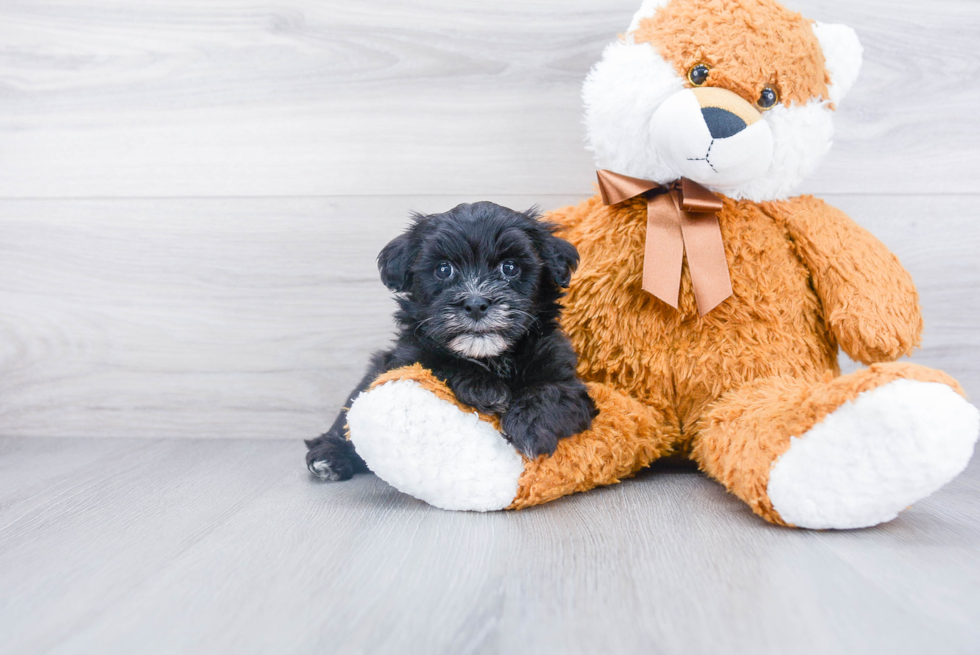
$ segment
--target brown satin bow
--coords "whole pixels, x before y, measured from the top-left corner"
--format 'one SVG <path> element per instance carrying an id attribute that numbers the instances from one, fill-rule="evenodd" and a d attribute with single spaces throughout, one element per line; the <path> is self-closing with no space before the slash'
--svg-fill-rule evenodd
<path id="1" fill-rule="evenodd" d="M 655 182 L 631 177 L 600 169 L 597 173 L 603 203 L 610 206 L 645 193 L 647 201 L 647 225 L 642 288 L 677 309 L 678 305 L 681 274 L 685 250 L 699 313 L 702 317 L 733 294 L 717 212 L 722 208 L 722 200 L 707 189 L 686 177 L 665 186 Z"/>

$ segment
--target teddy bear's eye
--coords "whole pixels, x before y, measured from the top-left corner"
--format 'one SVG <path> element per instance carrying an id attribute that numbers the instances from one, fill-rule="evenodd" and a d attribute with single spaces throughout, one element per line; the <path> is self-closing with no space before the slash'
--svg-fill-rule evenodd
<path id="1" fill-rule="evenodd" d="M 778 101 L 778 94 L 772 87 L 764 87 L 757 102 L 758 107 L 764 110 L 770 109 L 776 105 Z"/>
<path id="2" fill-rule="evenodd" d="M 697 86 L 702 86 L 706 81 L 708 77 L 710 69 L 705 63 L 699 63 L 691 68 L 688 73 L 688 78 L 692 85 Z"/>

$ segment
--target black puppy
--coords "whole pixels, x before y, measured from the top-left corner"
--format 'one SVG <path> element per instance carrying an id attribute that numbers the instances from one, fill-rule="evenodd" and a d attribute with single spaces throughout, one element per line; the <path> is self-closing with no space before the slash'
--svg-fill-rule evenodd
<path id="1" fill-rule="evenodd" d="M 530 458 L 554 452 L 560 439 L 588 429 L 597 411 L 583 383 L 576 376 L 577 357 L 558 324 L 561 309 L 559 301 L 580 258 L 574 246 L 553 234 L 556 226 L 539 220 L 535 209 L 522 214 L 489 202 L 462 204 L 444 214 L 414 215 L 410 228 L 384 248 L 377 259 L 383 283 L 397 295 L 400 308 L 395 317 L 400 333 L 392 349 L 376 353 L 365 376 L 351 394 L 346 407 L 382 372 L 418 362 L 448 384 L 460 402 L 485 413 L 500 416 L 503 434 L 514 446 Z M 328 432 L 308 442 L 307 467 L 319 478 L 341 481 L 368 469 L 345 436 L 346 409 L 341 412 Z"/>

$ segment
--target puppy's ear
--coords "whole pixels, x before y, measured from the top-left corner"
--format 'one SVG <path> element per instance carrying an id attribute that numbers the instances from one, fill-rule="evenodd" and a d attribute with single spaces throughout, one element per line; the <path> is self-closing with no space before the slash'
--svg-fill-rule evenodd
<path id="1" fill-rule="evenodd" d="M 393 292 L 407 292 L 412 286 L 412 276 L 411 269 L 417 254 L 420 241 L 418 234 L 422 217 L 418 215 L 413 215 L 414 223 L 406 232 L 389 242 L 382 250 L 378 256 L 378 266 L 382 282 Z"/>
<path id="2" fill-rule="evenodd" d="M 559 226 L 540 220 L 540 212 L 536 206 L 523 213 L 535 223 L 536 240 L 539 254 L 552 281 L 560 288 L 566 288 L 570 285 L 571 276 L 579 262 L 579 255 L 577 249 L 569 242 L 553 234 Z"/>
<path id="3" fill-rule="evenodd" d="M 547 269 L 554 283 L 560 288 L 567 288 L 570 284 L 572 272 L 576 269 L 579 262 L 579 255 L 577 249 L 569 242 L 549 232 L 545 240 L 541 253 Z"/>

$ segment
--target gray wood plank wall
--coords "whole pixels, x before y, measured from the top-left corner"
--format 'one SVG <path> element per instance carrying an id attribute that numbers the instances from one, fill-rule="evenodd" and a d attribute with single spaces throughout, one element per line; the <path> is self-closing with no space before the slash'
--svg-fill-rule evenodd
<path id="1" fill-rule="evenodd" d="M 0 434 L 15 436 L 131 436 L 296 437 L 316 434 L 336 411 L 370 351 L 387 342 L 392 304 L 376 277 L 373 256 L 404 222 L 408 210 L 442 210 L 464 200 L 490 199 L 512 206 L 568 204 L 592 192 L 592 162 L 584 148 L 578 85 L 607 42 L 624 29 L 640 0 L 552 0 L 482 2 L 345 0 L 248 3 L 238 0 L 112 0 L 23 2 L 4 0 L 0 13 Z M 969 0 L 786 0 L 810 18 L 853 25 L 867 48 L 862 77 L 837 116 L 837 145 L 804 191 L 820 194 L 877 233 L 901 258 L 919 282 L 926 318 L 926 340 L 915 361 L 947 369 L 980 397 L 978 282 L 980 137 L 974 118 L 980 101 L 980 4 Z"/>

